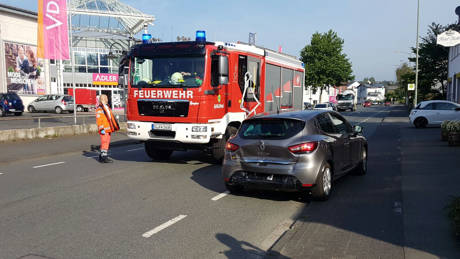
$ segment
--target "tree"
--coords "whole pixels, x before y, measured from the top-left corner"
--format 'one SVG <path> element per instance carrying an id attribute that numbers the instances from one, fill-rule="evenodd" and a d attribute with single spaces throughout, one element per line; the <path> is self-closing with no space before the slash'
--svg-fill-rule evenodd
<path id="1" fill-rule="evenodd" d="M 343 46 L 344 40 L 339 37 L 336 32 L 330 30 L 326 33 L 316 33 L 312 35 L 311 42 L 302 49 L 300 54 L 301 58 L 305 65 L 305 85 L 320 89 L 320 101 L 322 96 L 322 92 L 325 87 L 339 85 L 343 82 L 347 82 L 354 79 L 352 75 L 352 66 L 346 54 L 343 54 Z"/>
<path id="2" fill-rule="evenodd" d="M 407 63 L 403 63 L 401 66 L 396 69 L 396 76 L 399 87 L 395 92 L 397 96 L 398 99 L 400 100 L 404 98 L 408 98 L 408 92 L 407 88 L 409 83 L 414 83 L 415 81 L 415 72 L 414 68 L 409 66 Z"/>
<path id="3" fill-rule="evenodd" d="M 419 45 L 419 72 L 418 91 L 420 99 L 424 99 L 428 96 L 433 94 L 432 87 L 438 84 L 441 84 L 440 93 L 441 96 L 445 95 L 446 83 L 448 75 L 448 62 L 449 48 L 437 45 L 437 35 L 449 29 L 459 29 L 459 26 L 455 24 L 444 26 L 433 22 L 428 28 L 427 36 L 421 37 L 421 41 Z M 415 63 L 416 59 L 413 57 L 408 59 Z M 416 55 L 416 48 L 412 48 L 412 52 Z"/>
<path id="4" fill-rule="evenodd" d="M 362 83 L 365 84 L 375 84 L 376 82 L 376 81 L 374 77 L 369 77 L 368 79 L 367 77 L 363 79 Z"/>

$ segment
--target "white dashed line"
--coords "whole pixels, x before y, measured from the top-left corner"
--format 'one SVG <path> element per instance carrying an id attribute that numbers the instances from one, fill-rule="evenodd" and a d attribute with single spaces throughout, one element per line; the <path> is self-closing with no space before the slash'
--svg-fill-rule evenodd
<path id="1" fill-rule="evenodd" d="M 0 173 L 0 175 L 3 175 L 5 173 Z"/>
<path id="2" fill-rule="evenodd" d="M 176 223 L 188 216 L 186 215 L 180 215 L 176 217 L 149 231 L 144 233 L 142 236 L 145 238 L 149 238 L 153 235 Z"/>
<path id="3" fill-rule="evenodd" d="M 226 196 L 231 192 L 228 191 L 226 191 L 216 196 L 211 199 L 212 201 L 216 201 Z"/>
<path id="4" fill-rule="evenodd" d="M 143 148 L 138 148 L 127 150 L 127 152 L 130 152 L 139 150 L 143 150 L 145 148 L 141 147 Z"/>
<path id="5" fill-rule="evenodd" d="M 54 163 L 46 164 L 43 165 L 33 166 L 34 169 L 39 168 L 50 166 L 62 164 L 66 163 L 64 162 L 58 162 Z"/>

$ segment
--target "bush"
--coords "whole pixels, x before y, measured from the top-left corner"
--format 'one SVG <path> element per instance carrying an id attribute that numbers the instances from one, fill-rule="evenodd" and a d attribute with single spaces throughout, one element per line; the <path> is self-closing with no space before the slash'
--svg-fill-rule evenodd
<path id="1" fill-rule="evenodd" d="M 460 121 L 456 120 L 457 121 L 450 121 L 446 126 L 447 131 L 450 133 L 452 132 L 453 133 L 460 133 Z"/>
<path id="2" fill-rule="evenodd" d="M 447 130 L 447 125 L 452 121 L 446 120 L 442 122 L 441 127 L 442 130 Z"/>
<path id="3" fill-rule="evenodd" d="M 460 197 L 452 197 L 451 201 L 450 202 L 446 207 L 448 211 L 448 216 L 451 221 L 454 228 L 455 235 L 459 237 L 460 237 Z"/>

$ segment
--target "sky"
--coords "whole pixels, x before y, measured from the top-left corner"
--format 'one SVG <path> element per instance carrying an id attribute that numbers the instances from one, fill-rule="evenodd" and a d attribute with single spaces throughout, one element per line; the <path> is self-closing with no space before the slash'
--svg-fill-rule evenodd
<path id="1" fill-rule="evenodd" d="M 344 52 L 351 61 L 354 74 L 357 80 L 373 76 L 377 81 L 396 80 L 395 71 L 398 66 L 406 61 L 416 43 L 417 15 L 417 0 L 284 0 L 255 0 L 251 1 L 237 0 L 228 1 L 216 0 L 195 0 L 191 1 L 163 0 L 120 0 L 147 14 L 155 16 L 154 26 L 149 26 L 149 32 L 155 37 L 167 41 L 175 40 L 177 35 L 194 38 L 196 30 L 206 30 L 207 41 L 247 42 L 249 32 L 256 33 L 256 44 L 276 50 L 281 46 L 283 52 L 299 57 L 301 49 L 310 43 L 312 34 L 316 32 L 322 33 L 332 29 L 344 40 Z M 420 37 L 427 33 L 429 23 L 436 22 L 444 25 L 457 22 L 458 18 L 454 11 L 460 4 L 459 0 L 420 0 Z M 0 3 L 34 11 L 37 11 L 37 0 L 0 0 Z"/>

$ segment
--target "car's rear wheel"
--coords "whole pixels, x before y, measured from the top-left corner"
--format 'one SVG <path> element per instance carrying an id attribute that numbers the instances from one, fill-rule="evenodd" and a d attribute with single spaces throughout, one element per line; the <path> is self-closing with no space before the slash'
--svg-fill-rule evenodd
<path id="1" fill-rule="evenodd" d="M 425 128 L 427 126 L 428 122 L 428 120 L 427 119 L 423 117 L 421 117 L 417 118 L 414 122 L 414 126 L 417 128 Z"/>
<path id="2" fill-rule="evenodd" d="M 0 108 L 0 115 L 1 117 L 5 117 L 6 115 L 6 113 L 3 108 Z"/>
<path id="3" fill-rule="evenodd" d="M 226 188 L 230 193 L 235 194 L 241 193 L 243 190 L 244 189 L 243 186 L 239 185 L 231 185 L 227 183 L 225 183 Z"/>
<path id="4" fill-rule="evenodd" d="M 58 107 L 55 108 L 55 112 L 58 114 L 61 114 L 63 110 L 62 108 L 58 106 Z"/>
<path id="5" fill-rule="evenodd" d="M 154 147 L 154 143 L 148 141 L 146 142 L 145 143 L 145 150 L 148 156 L 154 160 L 160 160 L 158 161 L 168 160 L 172 154 L 174 150 L 170 150 L 158 149 Z"/>
<path id="6" fill-rule="evenodd" d="M 329 198 L 332 191 L 332 171 L 331 166 L 326 161 L 321 168 L 319 174 L 318 174 L 315 186 L 312 189 L 312 197 L 318 200 L 326 200 Z"/>
<path id="7" fill-rule="evenodd" d="M 361 160 L 357 167 L 356 166 L 355 173 L 357 175 L 365 175 L 367 172 L 367 159 L 368 161 L 367 154 L 367 150 L 364 146 L 363 149 Z"/>
<path id="8" fill-rule="evenodd" d="M 213 144 L 212 145 L 211 150 L 212 156 L 216 162 L 221 163 L 224 156 L 226 143 L 228 140 L 230 138 L 236 134 L 238 130 L 236 127 L 232 126 L 228 126 L 224 135 L 221 139 L 219 139 Z"/>
<path id="9" fill-rule="evenodd" d="M 29 107 L 28 105 L 28 111 L 31 113 L 37 112 L 36 111 L 35 109 L 34 106 L 30 105 Z"/>
<path id="10" fill-rule="evenodd" d="M 80 105 L 78 105 L 77 108 L 77 112 L 81 112 L 85 109 Z"/>

